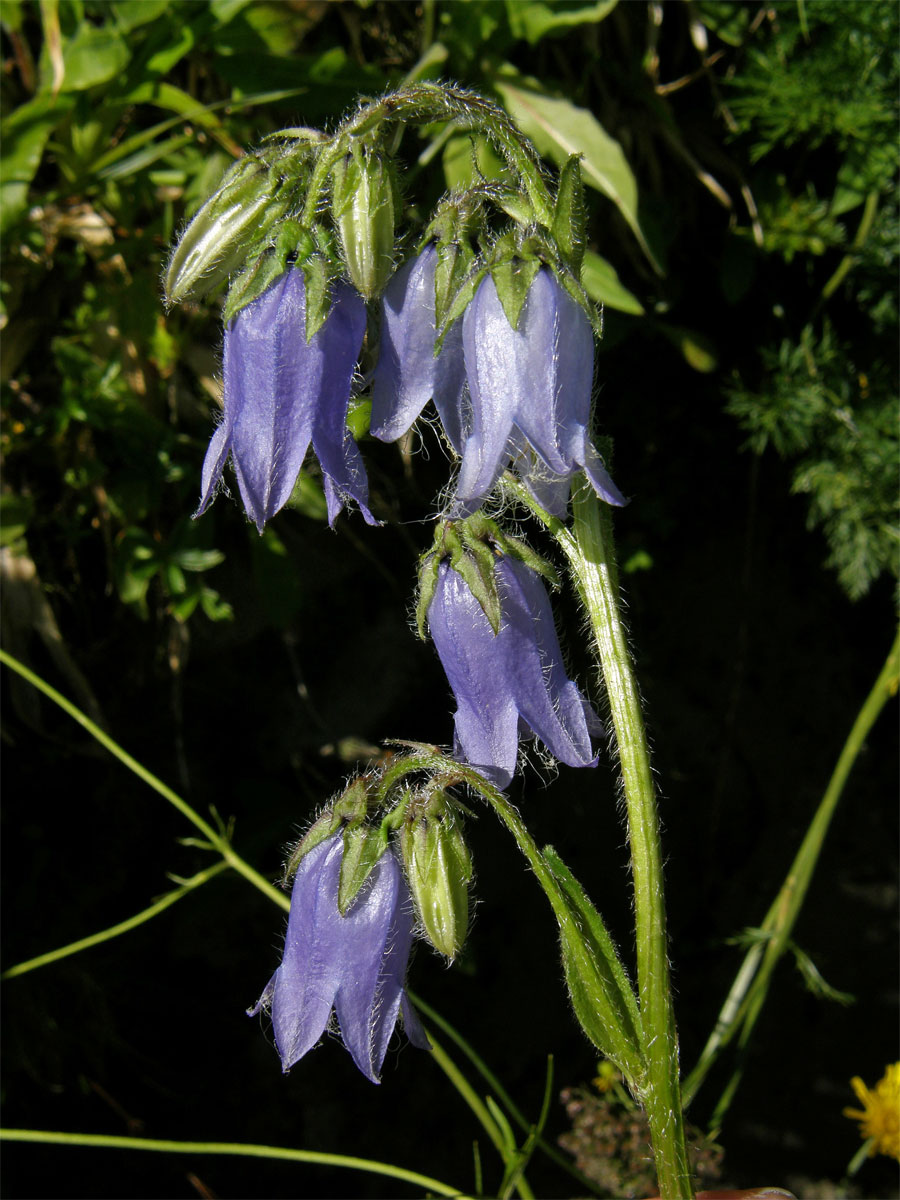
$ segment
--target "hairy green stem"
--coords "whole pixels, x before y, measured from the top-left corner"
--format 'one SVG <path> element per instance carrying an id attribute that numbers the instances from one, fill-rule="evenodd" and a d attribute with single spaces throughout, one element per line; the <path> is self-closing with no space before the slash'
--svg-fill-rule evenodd
<path id="1" fill-rule="evenodd" d="M 590 623 L 595 651 L 603 673 L 620 762 L 630 842 L 634 894 L 638 989 L 647 1077 L 639 1092 L 650 1126 L 660 1193 L 664 1200 L 692 1200 L 693 1190 L 685 1136 L 679 1078 L 678 1045 L 670 987 L 662 863 L 658 816 L 641 703 L 619 609 L 619 594 L 610 515 L 585 482 L 574 492 L 572 530 L 540 508 L 521 485 L 508 482 L 506 487 L 533 511 L 553 534 L 567 558 Z"/>
<path id="2" fill-rule="evenodd" d="M 603 671 L 621 767 L 628 822 L 634 892 L 638 990 L 644 1034 L 648 1081 L 641 1097 L 650 1125 L 661 1197 L 688 1200 L 693 1196 L 680 1093 L 677 1035 L 670 987 L 662 860 L 657 809 L 641 702 L 619 609 L 618 583 L 609 511 L 585 484 L 573 496 L 573 535 L 565 549 L 588 612 L 596 649 Z"/>
<path id="3" fill-rule="evenodd" d="M 466 1103 L 487 1134 L 502 1160 L 507 1171 L 511 1168 L 510 1153 L 501 1130 L 491 1114 L 487 1106 L 434 1036 L 430 1030 L 426 1030 L 432 1049 L 433 1058 Z M 534 1200 L 534 1194 L 523 1175 L 520 1174 L 516 1182 L 516 1189 L 523 1200 Z"/>
<path id="4" fill-rule="evenodd" d="M 24 1129 L 0 1128 L 0 1141 L 151 1151 L 168 1153 L 203 1154 L 260 1158 L 318 1164 L 368 1172 L 396 1179 L 441 1196 L 464 1197 L 467 1193 L 430 1177 L 383 1162 L 347 1156 L 257 1144 L 182 1141 Z"/>
<path id="5" fill-rule="evenodd" d="M 346 153 L 352 137 L 360 135 L 388 120 L 402 120 L 428 123 L 445 120 L 455 122 L 460 129 L 473 128 L 484 134 L 500 152 L 522 183 L 540 221 L 547 226 L 552 222 L 553 205 L 533 149 L 505 112 L 495 104 L 473 93 L 443 84 L 420 82 L 398 90 L 361 109 L 339 129 L 328 146 L 322 149 L 310 178 L 300 223 L 308 229 L 313 224 L 331 171 L 339 159 Z"/>
<path id="6" fill-rule="evenodd" d="M 693 1099 L 718 1056 L 740 1029 L 738 1044 L 742 1048 L 747 1044 L 766 997 L 774 968 L 789 944 L 790 936 L 805 899 L 833 815 L 851 770 L 876 720 L 891 697 L 897 694 L 900 671 L 900 636 L 899 632 L 869 694 L 858 713 L 819 805 L 784 881 L 761 926 L 762 932 L 773 935 L 753 945 L 745 957 L 719 1015 L 712 1033 L 685 1085 L 685 1105 Z M 729 1084 L 715 1109 L 713 1124 L 718 1127 L 739 1081 L 739 1071 Z"/>

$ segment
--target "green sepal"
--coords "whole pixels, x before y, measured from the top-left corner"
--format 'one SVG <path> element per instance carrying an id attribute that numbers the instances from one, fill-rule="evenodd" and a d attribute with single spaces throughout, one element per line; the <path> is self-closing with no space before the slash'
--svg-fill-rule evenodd
<path id="1" fill-rule="evenodd" d="M 495 198 L 497 204 L 511 219 L 524 228 L 529 228 L 537 222 L 537 216 L 534 207 L 529 198 L 524 192 L 511 189 L 503 189 Z"/>
<path id="2" fill-rule="evenodd" d="M 580 275 L 585 245 L 586 212 L 579 155 L 571 155 L 560 172 L 551 231 L 562 256 L 577 279 Z"/>
<path id="3" fill-rule="evenodd" d="M 286 864 L 283 878 L 286 885 L 292 879 L 304 857 L 319 844 L 335 833 L 342 823 L 342 817 L 329 807 L 315 821 L 297 845 L 292 850 Z"/>
<path id="4" fill-rule="evenodd" d="M 306 339 L 308 344 L 325 322 L 329 314 L 331 306 L 331 288 L 330 284 L 331 274 L 328 263 L 321 254 L 313 254 L 301 264 L 305 280 L 306 312 Z"/>
<path id="5" fill-rule="evenodd" d="M 601 917 L 577 881 L 550 845 L 542 850 L 542 857 L 560 886 L 569 914 L 569 920 L 560 920 L 560 939 L 565 978 L 575 1013 L 584 1032 L 597 1048 L 620 1069 L 632 1087 L 640 1091 L 646 1068 L 643 1046 L 642 1021 L 635 994 Z"/>
<path id="6" fill-rule="evenodd" d="M 523 256 L 519 246 L 512 244 L 507 251 L 507 234 L 495 245 L 495 259 L 490 270 L 500 301 L 511 327 L 515 330 L 530 288 L 541 267 L 540 259 Z"/>
<path id="7" fill-rule="evenodd" d="M 437 259 L 434 282 L 435 292 L 435 324 L 437 329 L 442 329 L 446 321 L 454 300 L 467 281 L 475 257 L 474 252 L 467 240 L 447 243 L 439 241 L 436 245 Z"/>
<path id="8" fill-rule="evenodd" d="M 439 354 L 445 337 L 455 321 L 463 315 L 488 269 L 485 263 L 473 258 L 474 264 L 463 278 L 456 292 L 448 296 L 442 320 L 436 320 L 437 332 L 434 351 L 435 357 Z"/>
<path id="9" fill-rule="evenodd" d="M 472 860 L 464 840 L 461 824 L 450 810 L 446 796 L 439 791 L 428 799 L 424 813 L 411 811 L 411 817 L 401 831 L 400 845 L 409 884 L 418 915 L 428 939 L 437 950 L 452 960 L 462 947 L 468 928 L 469 903 L 468 890 L 473 874 Z"/>
<path id="10" fill-rule="evenodd" d="M 343 836 L 344 846 L 338 888 L 338 909 L 341 915 L 345 916 L 380 858 L 388 848 L 388 841 L 380 827 L 362 824 L 347 827 Z"/>
<path id="11" fill-rule="evenodd" d="M 302 266 L 314 248 L 312 235 L 295 221 L 287 220 L 282 223 L 273 246 L 254 258 L 236 278 L 229 289 L 223 312 L 223 323 L 227 325 L 240 311 L 265 292 L 288 268 L 288 258 L 294 258 L 294 265 Z"/>
<path id="12" fill-rule="evenodd" d="M 358 776 L 351 780 L 339 798 L 330 806 L 324 810 L 292 851 L 286 865 L 284 878 L 286 882 L 290 880 L 305 855 L 338 830 L 343 823 L 350 829 L 362 826 L 367 817 L 370 803 L 370 781 L 364 776 Z"/>
<path id="13" fill-rule="evenodd" d="M 548 580 L 553 587 L 559 586 L 559 577 L 554 567 L 523 541 L 505 534 L 498 524 L 480 512 L 458 521 L 446 521 L 436 526 L 433 545 L 420 559 L 416 616 L 419 636 L 424 639 L 428 612 L 436 586 L 440 562 L 449 558 L 450 565 L 464 580 L 481 607 L 495 635 L 499 632 L 502 612 L 495 571 L 497 560 L 504 555 L 515 558 Z"/>
<path id="14" fill-rule="evenodd" d="M 425 641 L 426 635 L 427 615 L 436 587 L 441 558 L 439 554 L 429 551 L 421 557 L 418 572 L 418 582 L 416 606 L 416 625 L 419 638 Z"/>
<path id="15" fill-rule="evenodd" d="M 481 607 L 495 635 L 499 633 L 502 614 L 500 599 L 494 571 L 497 556 L 486 542 L 470 535 L 463 526 L 462 544 L 450 554 L 450 566 L 460 575 Z"/>
<path id="16" fill-rule="evenodd" d="M 363 297 L 370 300 L 380 294 L 393 271 L 394 235 L 396 212 L 395 198 L 396 186 L 390 160 L 376 150 L 370 149 L 354 138 L 346 155 L 339 159 L 332 170 L 332 192 L 333 216 L 341 246 L 343 259 L 350 278 Z"/>

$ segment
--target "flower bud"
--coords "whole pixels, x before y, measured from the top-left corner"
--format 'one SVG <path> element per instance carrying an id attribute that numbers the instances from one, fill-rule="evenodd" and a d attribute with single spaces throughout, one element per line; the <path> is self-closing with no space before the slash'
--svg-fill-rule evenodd
<path id="1" fill-rule="evenodd" d="M 393 271 L 394 227 L 395 223 L 394 191 L 389 164 L 381 155 L 354 144 L 348 154 L 337 163 L 333 171 L 333 207 L 334 217 L 348 274 L 359 292 L 368 300 L 382 291 Z"/>
<path id="2" fill-rule="evenodd" d="M 411 819 L 401 832 L 401 849 L 410 888 L 418 914 L 428 938 L 439 952 L 453 959 L 461 948 L 468 928 L 468 886 L 473 874 L 472 861 L 464 841 L 460 825 L 446 810 L 443 794 L 438 793 L 429 800 L 428 808 L 444 808 L 440 815 L 411 810 Z"/>
<path id="3" fill-rule="evenodd" d="M 284 196 L 274 195 L 268 164 L 256 155 L 249 155 L 234 164 L 218 189 L 199 210 L 176 245 L 168 266 L 165 279 L 165 293 L 168 304 L 179 303 L 212 289 L 243 263 L 252 242 L 256 243 L 268 234 L 288 208 Z"/>

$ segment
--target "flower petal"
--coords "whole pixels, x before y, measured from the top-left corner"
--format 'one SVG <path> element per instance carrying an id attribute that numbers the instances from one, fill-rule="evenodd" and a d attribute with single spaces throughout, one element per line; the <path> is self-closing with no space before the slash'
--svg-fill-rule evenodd
<path id="1" fill-rule="evenodd" d="M 435 326 L 435 300 L 434 293 L 437 250 L 429 244 L 418 257 L 403 265 L 395 274 L 385 291 L 382 303 L 383 321 L 378 363 L 375 369 L 370 433 L 381 440 L 388 442 L 398 439 L 411 427 L 430 398 L 434 399 L 450 443 L 458 450 L 461 444 L 461 398 L 465 383 L 460 322 L 456 323 L 447 334 L 440 355 L 434 358 Z"/>
<path id="2" fill-rule="evenodd" d="M 318 400 L 316 404 L 312 432 L 313 446 L 323 472 L 330 525 L 332 526 L 347 497 L 355 500 L 368 524 L 377 524 L 368 507 L 368 484 L 362 456 L 346 425 L 351 386 L 366 326 L 365 301 L 348 285 L 340 282 L 335 288 L 333 305 L 325 323 L 313 338 L 305 353 L 319 357 Z"/>
<path id="3" fill-rule="evenodd" d="M 504 614 L 510 631 L 509 677 L 519 712 L 531 730 L 561 762 L 574 767 L 595 766 L 598 760 L 592 749 L 591 736 L 586 710 L 593 715 L 576 684 L 568 678 L 556 632 L 551 605 L 543 584 L 538 575 L 524 564 L 509 557 L 498 562 L 497 571 L 501 584 Z M 533 644 L 537 657 L 530 652 Z"/>
<path id="4" fill-rule="evenodd" d="M 521 347 L 501 305 L 493 280 L 488 276 L 480 284 L 462 319 L 462 335 L 466 373 L 471 403 L 471 424 L 466 433 L 461 466 L 455 492 L 458 515 L 472 511 L 494 485 L 509 459 L 513 449 L 510 442 L 527 366 L 521 358 Z"/>
<path id="5" fill-rule="evenodd" d="M 507 786 L 515 771 L 518 741 L 518 714 L 511 690 L 502 669 L 500 635 L 495 636 L 481 607 L 460 575 L 447 564 L 442 562 L 428 615 L 430 631 L 456 700 L 455 733 L 458 754 L 501 788 Z"/>
<path id="6" fill-rule="evenodd" d="M 343 969 L 336 897 L 343 847 L 341 836 L 337 833 L 313 849 L 302 859 L 293 887 L 290 913 L 282 963 L 275 974 L 271 1006 L 275 1041 L 285 1072 L 319 1042 L 327 1026 Z"/>
<path id="7" fill-rule="evenodd" d="M 237 315 L 226 330 L 224 364 L 225 390 L 225 425 L 230 427 L 232 456 L 245 509 L 261 532 L 265 523 L 289 498 L 310 442 L 315 408 L 320 388 L 322 361 L 313 344 L 305 345 L 305 286 L 302 272 L 293 268 Z"/>

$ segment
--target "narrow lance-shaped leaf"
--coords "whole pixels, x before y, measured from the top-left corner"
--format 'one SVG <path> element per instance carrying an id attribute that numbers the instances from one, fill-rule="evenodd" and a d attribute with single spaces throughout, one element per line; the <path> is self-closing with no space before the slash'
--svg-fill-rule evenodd
<path id="1" fill-rule="evenodd" d="M 571 914 L 571 922 L 560 921 L 561 950 L 567 985 L 576 1015 L 585 1033 L 595 1046 L 619 1068 L 633 1086 L 640 1086 L 644 1070 L 642 1023 L 637 1001 L 612 941 L 599 914 L 575 878 L 552 848 L 548 846 L 543 849 L 543 857 L 559 884 Z"/>

